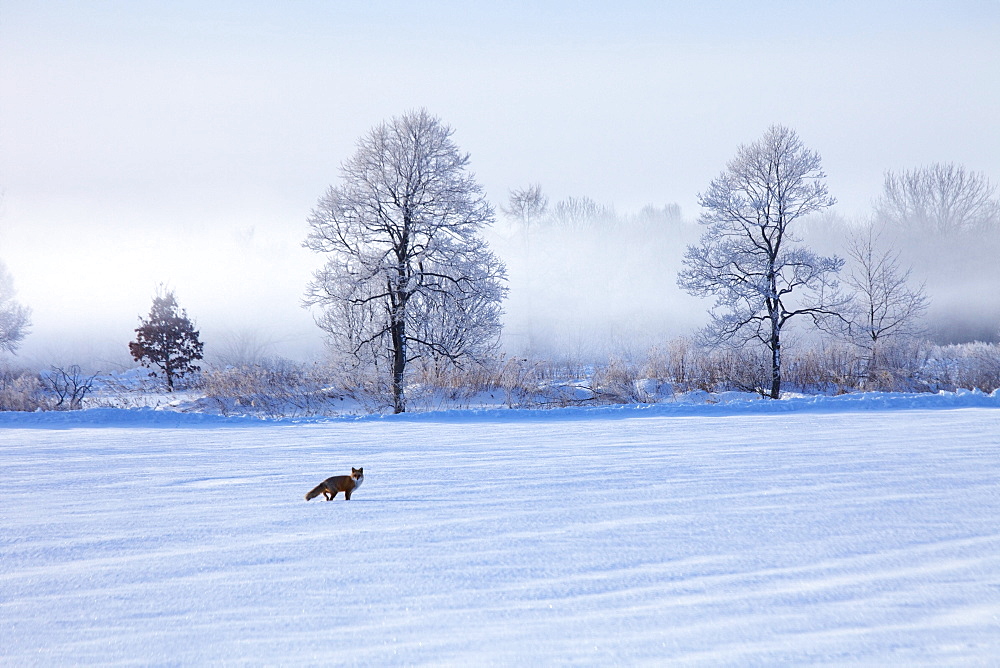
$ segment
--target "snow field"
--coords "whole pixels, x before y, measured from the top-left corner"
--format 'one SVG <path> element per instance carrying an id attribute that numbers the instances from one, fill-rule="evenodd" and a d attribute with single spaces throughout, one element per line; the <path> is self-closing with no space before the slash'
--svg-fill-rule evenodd
<path id="1" fill-rule="evenodd" d="M 0 432 L 0 664 L 223 664 L 322 665 L 578 663 L 651 664 L 990 664 L 1000 652 L 1000 410 L 970 409 L 621 418 L 598 412 L 560 420 L 506 418 L 333 421 L 326 423 L 160 427 L 4 428 Z M 367 479 L 351 500 L 304 502 L 303 494 L 327 476 L 346 472 L 363 465 Z"/>

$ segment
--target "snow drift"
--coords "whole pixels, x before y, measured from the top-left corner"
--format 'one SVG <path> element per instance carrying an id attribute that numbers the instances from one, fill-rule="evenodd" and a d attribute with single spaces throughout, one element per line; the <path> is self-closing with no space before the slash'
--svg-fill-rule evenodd
<path id="1" fill-rule="evenodd" d="M 0 659 L 9 665 L 231 663 L 333 665 L 573 663 L 638 664 L 987 663 L 1000 654 L 1000 414 L 995 393 L 836 400 L 746 401 L 717 405 L 443 413 L 379 418 L 268 422 L 156 411 L 95 411 L 2 415 L 0 500 Z M 303 494 L 328 475 L 348 472 L 351 466 L 365 466 L 366 482 L 350 502 L 303 502 Z"/>

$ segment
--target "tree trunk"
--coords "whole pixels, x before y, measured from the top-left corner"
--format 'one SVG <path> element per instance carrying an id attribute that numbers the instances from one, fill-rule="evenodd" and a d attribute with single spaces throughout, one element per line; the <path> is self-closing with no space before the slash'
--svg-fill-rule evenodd
<path id="1" fill-rule="evenodd" d="M 879 389 L 876 379 L 876 372 L 878 367 L 877 352 L 877 337 L 872 337 L 872 345 L 868 357 L 866 365 L 865 376 L 863 380 L 862 388 L 866 390 Z"/>
<path id="2" fill-rule="evenodd" d="M 771 268 L 768 275 L 769 288 L 772 296 L 767 300 L 768 313 L 771 327 L 769 343 L 771 354 L 771 384 L 769 396 L 772 400 L 780 398 L 781 380 L 781 344 L 780 340 L 781 326 L 781 303 L 778 297 L 777 282 L 777 273 L 774 269 L 775 258 L 777 251 L 776 249 L 771 252 L 769 263 Z"/>
<path id="3" fill-rule="evenodd" d="M 393 350 L 392 355 L 392 389 L 394 413 L 398 414 L 405 411 L 404 376 L 406 361 L 405 338 L 405 322 L 401 319 L 396 319 L 394 315 L 390 327 Z"/>
<path id="4" fill-rule="evenodd" d="M 780 328 L 775 319 L 772 317 L 772 327 L 770 340 L 771 358 L 771 386 L 769 395 L 771 399 L 777 399 L 780 397 L 781 379 L 781 355 Z"/>
<path id="5" fill-rule="evenodd" d="M 164 373 L 166 380 L 168 393 L 172 393 L 174 388 L 173 385 L 174 375 L 172 365 L 168 355 L 165 361 L 164 366 Z"/>

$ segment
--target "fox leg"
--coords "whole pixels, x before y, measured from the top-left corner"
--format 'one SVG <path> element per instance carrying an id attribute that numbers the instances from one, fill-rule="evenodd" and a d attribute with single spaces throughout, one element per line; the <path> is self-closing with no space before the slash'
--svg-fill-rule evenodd
<path id="1" fill-rule="evenodd" d="M 351 491 L 349 490 L 345 490 L 345 499 L 349 501 L 351 498 Z"/>

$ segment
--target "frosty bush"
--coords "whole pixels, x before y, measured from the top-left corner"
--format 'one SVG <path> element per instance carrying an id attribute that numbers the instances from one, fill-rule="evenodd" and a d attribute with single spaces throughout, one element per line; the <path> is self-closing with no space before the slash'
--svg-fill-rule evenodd
<path id="1" fill-rule="evenodd" d="M 467 408 L 480 400 L 489 402 L 491 393 L 499 391 L 496 379 L 497 361 L 489 360 L 482 363 L 468 363 L 458 366 L 451 364 L 436 364 L 424 362 L 416 367 L 407 393 L 414 408 L 424 410 L 449 407 L 458 408 Z"/>
<path id="2" fill-rule="evenodd" d="M 634 403 L 649 403 L 655 400 L 655 396 L 647 392 L 639 367 L 634 363 L 620 357 L 612 357 L 607 365 L 596 368 L 590 386 L 596 397 L 606 402 L 627 404 Z"/>
<path id="3" fill-rule="evenodd" d="M 614 356 L 600 363 L 566 357 L 556 362 L 525 357 L 505 357 L 461 366 L 424 363 L 414 365 L 407 390 L 413 409 L 422 411 L 485 407 L 546 408 L 585 405 L 651 403 L 683 399 L 683 393 L 753 392 L 766 397 L 770 387 L 770 359 L 762 349 L 707 349 L 696 346 L 688 339 L 675 339 L 651 350 L 644 356 Z M 46 387 L 55 378 L 50 370 L 40 374 L 31 371 L 7 369 L 0 371 L 0 410 L 32 411 L 83 406 L 83 387 L 87 387 L 87 406 L 135 408 L 168 404 L 171 409 L 215 411 L 224 415 L 253 415 L 272 418 L 393 411 L 393 391 L 386 374 L 343 363 L 299 364 L 276 358 L 249 364 L 203 369 L 197 384 L 182 400 L 164 394 L 162 384 L 148 378 L 143 369 L 94 377 L 81 374 L 74 382 L 58 376 L 59 387 Z M 877 374 L 872 376 L 868 359 L 859 348 L 846 342 L 825 340 L 787 349 L 785 379 L 787 392 L 828 395 L 864 391 L 936 392 L 966 388 L 991 392 L 1000 388 L 1000 345 L 980 343 L 938 347 L 914 342 L 886 347 Z"/>
<path id="4" fill-rule="evenodd" d="M 928 352 L 928 359 L 923 368 L 922 379 L 931 390 L 978 389 L 988 393 L 1000 388 L 1000 345 L 977 342 L 975 343 L 935 347 Z"/>
<path id="5" fill-rule="evenodd" d="M 663 348 L 655 347 L 648 353 L 644 376 L 651 378 L 667 379 L 677 388 L 683 391 L 692 389 L 691 384 L 698 374 L 697 365 L 698 357 L 695 344 L 690 338 L 680 337 L 672 340 Z"/>
<path id="6" fill-rule="evenodd" d="M 532 361 L 522 357 L 510 357 L 497 369 L 496 382 L 503 392 L 505 405 L 509 407 L 521 406 L 532 403 L 537 397 L 542 378 L 540 366 L 541 362 L 536 360 Z"/>
<path id="7" fill-rule="evenodd" d="M 169 402 L 164 393 L 164 384 L 160 379 L 150 376 L 144 368 L 132 368 L 101 375 L 95 379 L 93 390 L 87 400 L 88 406 L 97 407 L 130 409 L 156 407 Z"/>
<path id="8" fill-rule="evenodd" d="M 315 415 L 332 412 L 336 409 L 332 404 L 340 395 L 328 385 L 329 371 L 314 365 L 302 365 L 279 359 L 252 364 L 208 369 L 202 372 L 200 379 L 200 388 L 211 405 L 224 415 L 239 414 L 251 414 L 270 417 Z"/>
<path id="9" fill-rule="evenodd" d="M 51 408 L 51 401 L 44 391 L 41 381 L 36 373 L 23 370 L 7 369 L 0 369 L 0 411 L 28 411 L 47 410 Z"/>
<path id="10" fill-rule="evenodd" d="M 79 365 L 74 364 L 67 367 L 53 366 L 47 371 L 40 375 L 40 380 L 46 392 L 54 398 L 53 408 L 57 410 L 78 410 L 82 408 L 84 398 L 93 388 L 98 373 L 84 373 Z"/>
<path id="11" fill-rule="evenodd" d="M 839 342 L 825 343 L 791 354 L 788 367 L 788 376 L 789 386 L 801 392 L 818 392 L 826 394 L 842 394 L 854 390 L 865 374 L 866 367 L 857 347 Z"/>

